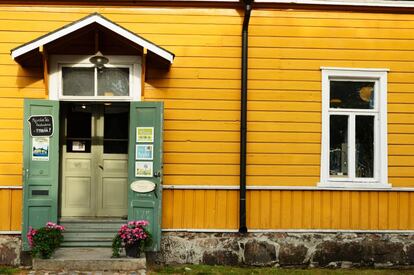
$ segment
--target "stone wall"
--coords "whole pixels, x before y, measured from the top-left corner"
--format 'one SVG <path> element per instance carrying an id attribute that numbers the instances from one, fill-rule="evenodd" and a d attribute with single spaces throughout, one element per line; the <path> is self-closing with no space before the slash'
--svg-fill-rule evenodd
<path id="1" fill-rule="evenodd" d="M 4 235 L 0 235 L 0 265 L 6 265 L 17 266 L 20 264 L 21 244 L 21 240 L 20 236 Z"/>
<path id="2" fill-rule="evenodd" d="M 152 264 L 185 264 L 234 265 L 289 267 L 340 267 L 344 268 L 355 267 L 375 267 L 414 266 L 414 234 L 362 233 L 251 233 L 242 235 L 235 233 L 200 233 L 178 232 L 168 232 L 163 234 L 160 253 L 148 253 L 147 261 Z"/>

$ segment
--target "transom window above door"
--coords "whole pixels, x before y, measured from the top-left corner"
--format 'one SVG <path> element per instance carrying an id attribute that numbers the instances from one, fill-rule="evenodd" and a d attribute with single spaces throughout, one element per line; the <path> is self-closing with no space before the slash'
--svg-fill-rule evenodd
<path id="1" fill-rule="evenodd" d="M 109 56 L 110 63 L 100 68 L 94 66 L 89 60 L 90 56 L 52 56 L 51 61 L 50 83 L 49 88 L 50 94 L 49 99 L 68 101 L 136 101 L 140 100 L 141 92 L 141 70 L 140 57 L 136 56 Z"/>

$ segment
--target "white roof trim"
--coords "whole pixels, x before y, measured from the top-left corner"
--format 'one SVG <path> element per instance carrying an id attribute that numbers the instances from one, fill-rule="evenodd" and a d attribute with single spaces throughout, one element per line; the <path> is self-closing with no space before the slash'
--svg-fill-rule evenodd
<path id="1" fill-rule="evenodd" d="M 408 8 L 414 8 L 414 3 L 410 1 L 406 1 L 376 0 L 342 0 L 344 1 L 339 0 L 335 1 L 329 0 L 255 0 L 254 3 L 272 3 L 283 4 L 281 3 L 287 4 L 322 5 L 351 6 L 374 7 L 387 7 Z"/>
<path id="2" fill-rule="evenodd" d="M 137 44 L 162 57 L 167 60 L 171 63 L 173 63 L 174 55 L 171 53 L 153 44 L 129 31 L 110 21 L 98 14 L 93 14 L 79 21 L 62 28 L 30 43 L 26 44 L 11 51 L 11 55 L 13 59 L 14 59 L 28 52 L 53 41 L 60 38 L 65 36 L 73 32 L 89 25 L 93 23 L 97 23 L 103 26 L 125 38 Z"/>

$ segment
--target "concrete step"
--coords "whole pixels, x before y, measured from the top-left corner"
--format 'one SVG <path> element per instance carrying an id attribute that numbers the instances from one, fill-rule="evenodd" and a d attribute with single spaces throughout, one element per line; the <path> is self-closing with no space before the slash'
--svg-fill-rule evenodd
<path id="1" fill-rule="evenodd" d="M 93 271 L 105 272 L 134 271 L 141 274 L 146 271 L 146 261 L 145 257 L 137 258 L 129 258 L 125 257 L 117 258 L 111 258 L 112 252 L 111 248 L 60 248 L 54 252 L 51 259 L 39 259 L 37 258 L 33 259 L 33 270 L 40 270 L 60 272 L 77 271 Z"/>
<path id="2" fill-rule="evenodd" d="M 62 247 L 111 247 L 113 238 L 119 229 L 121 225 L 126 223 L 126 220 L 118 219 L 110 219 L 78 218 L 80 219 L 72 218 L 66 218 L 61 220 L 60 219 L 60 224 L 65 227 L 65 231 L 63 232 L 64 240 Z"/>

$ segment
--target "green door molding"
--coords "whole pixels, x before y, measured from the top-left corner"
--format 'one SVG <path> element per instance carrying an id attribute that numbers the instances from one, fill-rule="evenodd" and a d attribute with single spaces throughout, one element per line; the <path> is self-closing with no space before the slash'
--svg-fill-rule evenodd
<path id="1" fill-rule="evenodd" d="M 163 102 L 131 102 L 130 109 L 130 122 L 128 168 L 128 220 L 139 220 L 144 219 L 149 221 L 149 229 L 153 237 L 153 244 L 147 251 L 160 251 L 161 225 L 161 213 L 162 191 L 162 170 L 163 164 L 162 160 L 163 124 Z M 136 160 L 136 144 L 143 145 L 153 145 L 153 160 Z M 156 188 L 152 191 L 144 193 L 140 193 L 133 191 L 130 187 L 131 183 L 135 182 L 141 180 L 145 180 L 153 182 Z M 137 127 L 153 127 L 153 141 L 137 143 Z M 144 177 L 138 177 L 136 174 L 136 162 L 152 164 L 153 168 L 152 174 Z"/>
<path id="2" fill-rule="evenodd" d="M 59 101 L 25 99 L 24 103 L 23 140 L 24 145 L 23 150 L 23 219 L 22 230 L 23 250 L 28 251 L 29 247 L 26 235 L 30 226 L 34 228 L 39 228 L 44 226 L 47 221 L 56 222 L 58 217 L 58 197 L 59 159 Z M 33 142 L 34 138 L 30 134 L 29 118 L 35 115 L 51 115 L 53 118 L 53 135 L 49 137 L 48 157 L 36 157 L 33 153 Z M 42 139 L 37 139 L 37 143 Z M 45 143 L 43 138 L 43 144 Z"/>

